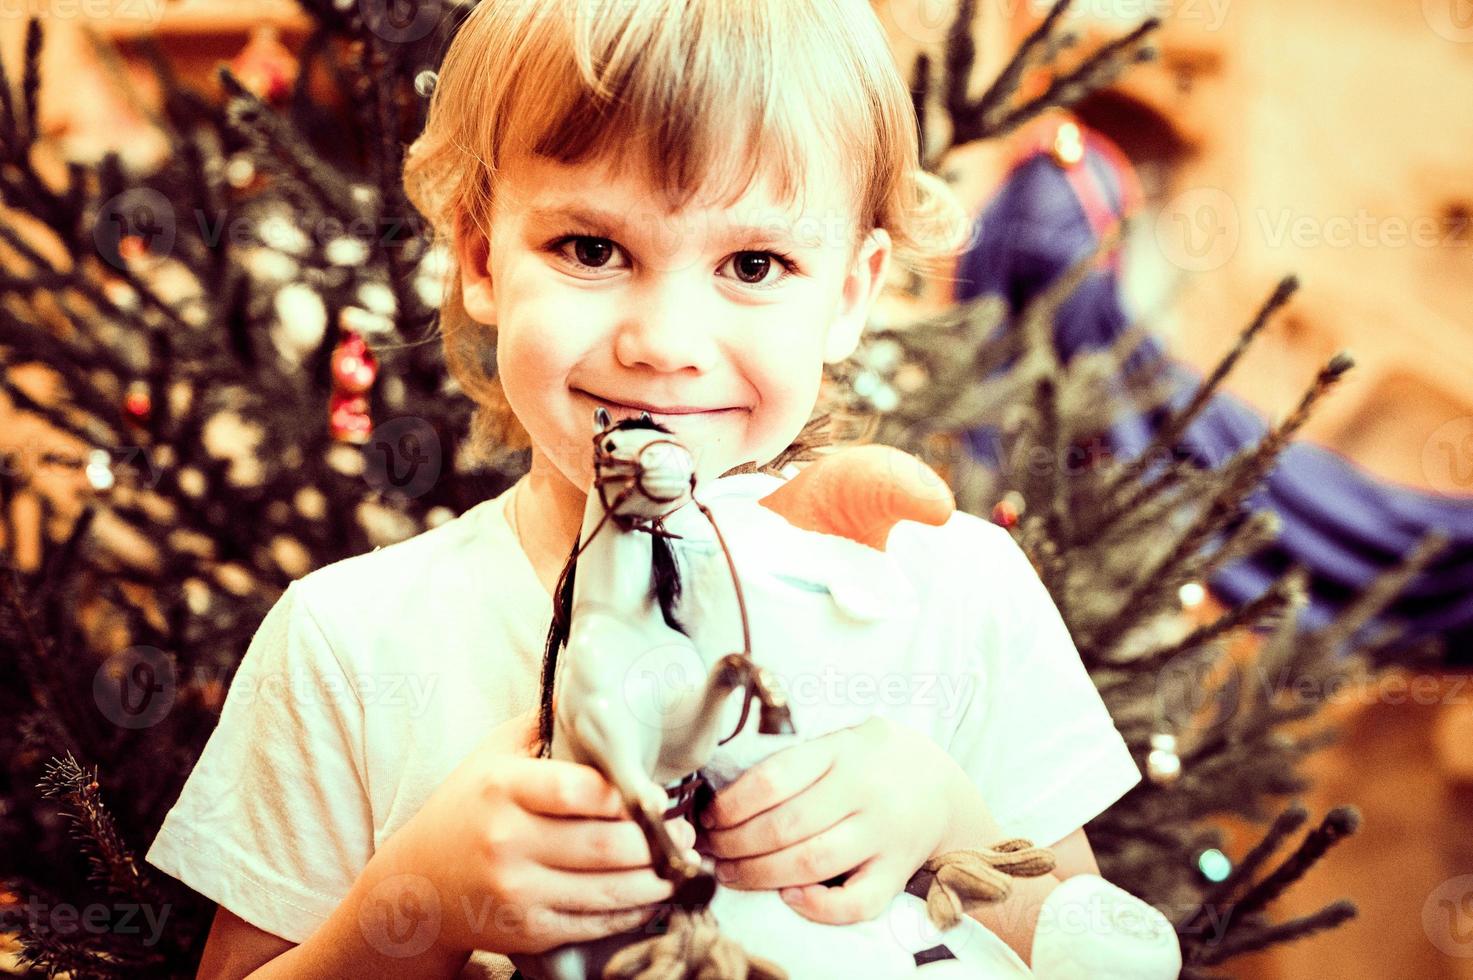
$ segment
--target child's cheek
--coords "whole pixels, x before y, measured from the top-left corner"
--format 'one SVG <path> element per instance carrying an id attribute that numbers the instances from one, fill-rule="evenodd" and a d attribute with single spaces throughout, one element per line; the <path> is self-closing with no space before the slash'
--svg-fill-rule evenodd
<path id="1" fill-rule="evenodd" d="M 751 358 L 745 366 L 745 373 L 761 394 L 761 401 L 751 420 L 749 439 L 770 458 L 783 450 L 808 420 L 816 404 L 822 379 L 822 360 L 819 354 L 803 350 L 795 350 L 792 345 L 775 347 L 788 355 L 782 358 Z M 759 353 L 773 348 L 754 345 L 753 351 Z"/>
<path id="2" fill-rule="evenodd" d="M 520 388 L 524 399 L 536 398 L 544 402 L 550 398 L 565 397 L 570 371 L 584 356 L 591 334 L 589 330 L 580 328 L 579 310 L 569 303 L 544 301 L 516 305 L 499 329 L 497 356 L 497 365 L 506 386 Z"/>

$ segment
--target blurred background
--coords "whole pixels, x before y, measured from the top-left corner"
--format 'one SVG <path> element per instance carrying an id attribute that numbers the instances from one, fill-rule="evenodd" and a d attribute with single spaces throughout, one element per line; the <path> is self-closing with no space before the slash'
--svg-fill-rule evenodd
<path id="1" fill-rule="evenodd" d="M 1266 323 L 1220 386 L 1232 407 L 1216 434 L 1246 432 L 1244 419 L 1284 420 L 1337 351 L 1351 350 L 1356 366 L 1294 434 L 1317 455 L 1285 456 L 1275 503 L 1287 528 L 1278 566 L 1309 564 L 1328 610 L 1407 554 L 1425 531 L 1442 531 L 1452 542 L 1399 615 L 1436 655 L 1399 661 L 1322 699 L 1320 713 L 1343 737 L 1304 756 L 1302 801 L 1313 814 L 1347 802 L 1360 810 L 1359 830 L 1269 906 L 1284 921 L 1350 897 L 1358 913 L 1333 929 L 1236 957 L 1223 970 L 1238 977 L 1473 977 L 1473 662 L 1467 606 L 1473 595 L 1473 183 L 1465 156 L 1473 146 L 1473 9 L 1461 0 L 1369 1 L 1333 9 L 1303 0 L 1080 0 L 1065 16 L 1072 50 L 1099 49 L 1156 16 L 1151 59 L 1129 65 L 1094 91 L 982 139 L 960 140 L 932 87 L 926 147 L 979 226 L 1024 194 L 1042 218 L 1026 247 L 1010 214 L 1011 238 L 982 233 L 957 264 L 891 283 L 875 316 L 879 328 L 937 317 L 990 286 L 1023 291 L 1020 261 L 995 283 L 996 247 L 1035 260 L 1070 227 L 1093 248 L 1122 217 L 1109 292 L 1090 299 L 1089 337 L 1105 322 L 1140 323 L 1184 378 L 1210 375 L 1284 275 L 1298 276 L 1298 292 Z M 70 382 L 96 373 L 7 326 L 0 347 L 26 352 L 7 360 L 0 443 L 8 455 L 4 552 L 27 580 L 57 571 L 59 547 L 102 494 L 167 526 L 178 514 L 149 508 L 144 490 L 170 490 L 169 470 L 187 471 L 183 436 L 149 457 L 154 481 L 143 489 L 111 474 L 119 453 L 98 462 L 96 445 L 160 447 L 140 434 L 176 392 L 158 371 L 159 331 L 211 337 L 219 350 L 245 350 L 237 322 L 259 325 L 287 366 L 314 380 L 301 417 L 296 403 L 212 418 L 186 430 L 220 465 L 195 469 L 219 495 L 174 488 L 209 518 L 195 533 L 224 545 L 177 574 L 188 541 L 153 559 L 149 576 L 99 561 L 93 575 L 144 593 L 168 581 L 202 618 L 239 599 L 227 624 L 215 618 L 218 663 L 188 687 L 199 715 L 180 733 L 179 767 L 142 788 L 136 817 L 119 819 L 146 844 L 149 817 L 181 782 L 248 634 L 281 584 L 331 559 L 407 537 L 510 485 L 521 457 L 466 462 L 457 455 L 465 401 L 411 350 L 384 349 L 365 376 L 341 358 L 372 362 L 352 341 L 416 340 L 433 316 L 434 250 L 406 251 L 422 280 L 373 257 L 295 253 L 289 269 L 268 264 L 265 252 L 292 252 L 268 241 L 229 269 L 191 260 L 189 277 L 149 258 L 132 210 L 111 258 L 92 227 L 125 189 L 178 163 L 187 145 L 158 121 L 208 118 L 166 108 L 176 85 L 221 108 L 235 96 L 217 74 L 224 62 L 253 96 L 309 135 L 314 160 L 348 174 L 345 198 L 366 184 L 388 201 L 396 162 L 365 164 L 380 146 L 412 139 L 416 108 L 368 123 L 354 97 L 375 65 L 426 98 L 446 12 L 432 30 L 415 4 L 236 0 L 39 0 L 0 11 L 0 55 L 21 120 L 30 14 L 44 26 L 33 125 L 10 125 L 3 166 L 6 304 L 24 326 L 85 350 L 86 324 L 159 302 L 178 312 L 154 320 L 119 367 L 90 402 Z M 1049 6 L 1027 0 L 989 0 L 973 5 L 965 91 L 978 98 L 1040 26 Z M 959 7 L 948 0 L 874 0 L 906 76 L 938 80 Z M 412 491 L 359 458 L 373 416 L 416 436 L 441 478 Z M 272 181 L 246 124 L 213 151 L 218 192 L 245 198 Z M 1173 612 L 1194 628 L 1242 605 L 1269 580 L 1224 577 Z M 143 646 L 126 615 L 76 612 L 89 647 L 107 657 Z M 290 487 L 226 471 L 272 455 L 291 461 L 290 445 L 328 467 Z M 60 298 L 94 237 L 109 268 L 86 297 L 101 314 L 79 313 Z M 35 766 L 59 743 L 31 730 L 13 738 L 13 786 L 35 784 Z M 246 216 L 253 246 L 306 205 L 288 195 Z M 93 526 L 115 549 L 144 551 L 149 533 L 99 515 Z M 214 529 L 238 523 L 281 528 L 264 555 Z M 1229 856 L 1258 840 L 1249 819 L 1216 817 Z M 359 487 L 355 527 L 327 526 L 343 482 Z M 1003 484 L 975 490 L 981 511 L 1013 527 Z M 116 406 L 110 440 L 72 420 L 102 403 Z M 85 207 L 68 212 L 64 185 L 98 167 Z M 1034 65 L 1017 83 L 1022 96 L 1046 92 L 1058 72 Z M 214 386 L 202 384 L 171 406 L 187 419 Z M 252 373 L 191 374 L 248 390 Z M 13 806 L 11 831 L 37 833 Z M 1142 733 L 1140 758 L 1165 749 Z M 241 291 L 226 314 L 214 305 L 231 289 Z M 310 188 L 310 167 L 283 167 Z M 409 106 L 414 94 L 373 104 Z M 99 325 L 98 346 L 118 338 Z"/>

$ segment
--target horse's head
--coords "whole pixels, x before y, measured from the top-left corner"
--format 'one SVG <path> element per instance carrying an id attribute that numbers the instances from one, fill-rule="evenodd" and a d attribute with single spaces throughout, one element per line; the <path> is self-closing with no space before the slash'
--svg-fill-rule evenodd
<path id="1" fill-rule="evenodd" d="M 655 422 L 646 411 L 638 417 L 614 422 L 606 409 L 601 406 L 594 410 L 595 487 L 602 497 L 606 509 L 613 509 L 616 517 L 662 518 L 685 505 L 691 498 L 695 469 L 693 455 L 667 427 Z"/>

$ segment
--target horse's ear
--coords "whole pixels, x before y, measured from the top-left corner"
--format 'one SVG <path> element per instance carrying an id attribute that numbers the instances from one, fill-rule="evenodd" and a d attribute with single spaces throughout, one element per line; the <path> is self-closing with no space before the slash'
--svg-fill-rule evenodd
<path id="1" fill-rule="evenodd" d="M 606 408 L 602 406 L 597 406 L 594 411 L 594 433 L 597 434 L 610 426 L 611 422 L 611 418 Z"/>

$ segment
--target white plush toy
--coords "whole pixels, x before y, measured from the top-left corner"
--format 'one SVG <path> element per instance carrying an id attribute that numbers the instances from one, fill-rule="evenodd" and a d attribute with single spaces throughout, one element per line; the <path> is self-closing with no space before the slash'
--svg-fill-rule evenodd
<path id="1" fill-rule="evenodd" d="M 757 474 L 723 478 L 697 494 L 711 508 L 739 571 L 752 629 L 753 656 L 779 679 L 818 665 L 802 651 L 840 651 L 845 672 L 879 674 L 915 628 L 920 599 L 899 563 L 882 547 L 900 512 L 940 525 L 952 511 L 950 492 L 935 474 L 893 478 L 899 467 L 925 467 L 920 461 L 891 447 L 871 446 L 849 451 L 848 473 L 829 463 L 759 500 L 740 481 L 771 479 Z M 1096 875 L 1075 875 L 1051 894 L 1041 910 L 1029 967 L 999 937 L 968 915 L 944 931 L 931 922 L 924 899 L 904 891 L 874 920 L 841 927 L 817 923 L 800 916 L 774 892 L 718 888 L 710 907 L 723 932 L 737 939 L 747 951 L 779 965 L 794 979 L 829 977 L 1009 978 L 1035 976 L 1053 980 L 1092 980 L 1104 977 L 1161 980 L 1179 975 L 1181 961 L 1176 931 L 1159 911 Z M 717 751 L 702 770 L 713 790 L 720 790 L 763 759 L 784 748 L 865 721 L 873 706 L 789 699 L 795 735 L 760 735 L 751 724 Z M 740 637 L 728 573 L 712 533 L 695 521 L 670 524 L 684 536 L 678 547 L 688 573 L 688 621 L 701 622 L 700 640 Z M 916 965 L 915 954 L 943 944 L 954 957 Z M 876 488 L 877 497 L 856 500 L 852 481 Z M 813 507 L 813 501 L 835 499 L 846 499 L 847 507 Z M 741 707 L 735 698 L 725 708 L 733 725 Z M 883 493 L 907 494 L 909 501 L 883 500 Z M 935 493 L 924 493 L 934 479 Z"/>

